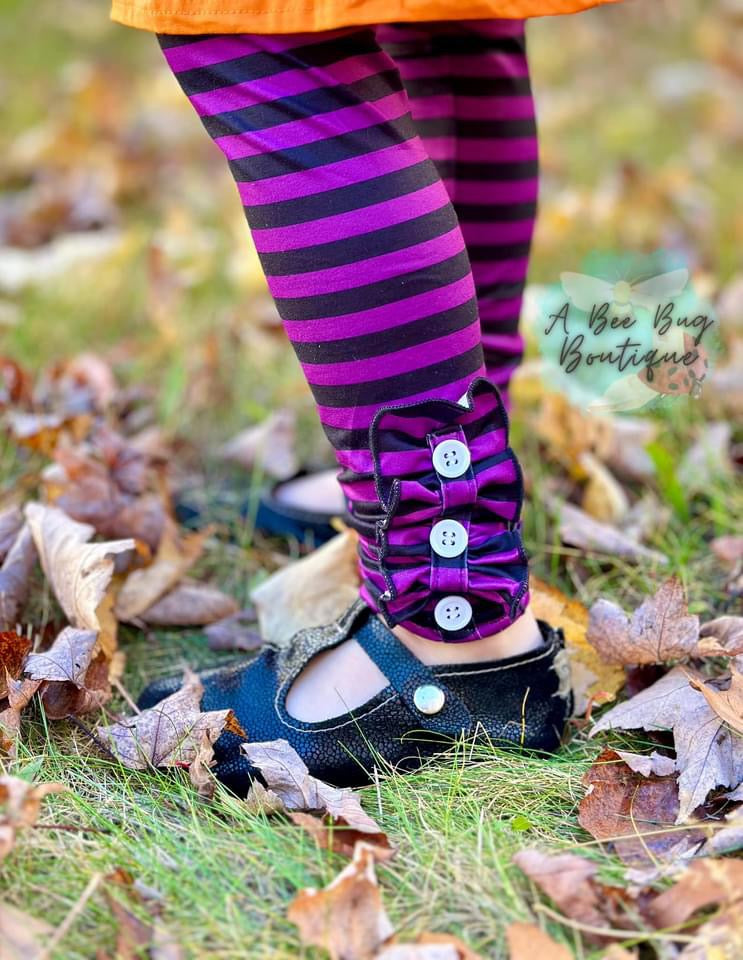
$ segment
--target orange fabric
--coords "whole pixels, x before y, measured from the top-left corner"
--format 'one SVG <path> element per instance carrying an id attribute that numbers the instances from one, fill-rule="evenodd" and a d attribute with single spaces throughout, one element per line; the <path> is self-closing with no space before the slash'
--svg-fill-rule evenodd
<path id="1" fill-rule="evenodd" d="M 113 0 L 111 18 L 125 25 L 162 33 L 181 34 L 224 33 L 259 33 L 263 34 L 313 32 L 334 29 L 339 27 L 380 23 L 488 19 L 522 19 L 538 16 L 574 13 L 603 3 L 611 3 L 619 0 L 266 0 L 265 0 Z"/>

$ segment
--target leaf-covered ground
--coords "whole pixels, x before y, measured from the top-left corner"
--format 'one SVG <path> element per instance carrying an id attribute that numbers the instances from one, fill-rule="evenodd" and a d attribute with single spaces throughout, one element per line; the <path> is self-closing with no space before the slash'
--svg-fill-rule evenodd
<path id="1" fill-rule="evenodd" d="M 5 391 L 13 391 L 8 357 L 35 377 L 90 349 L 105 358 L 130 396 L 133 429 L 152 428 L 170 457 L 170 483 L 201 490 L 218 523 L 191 573 L 245 604 L 253 587 L 298 551 L 296 545 L 267 540 L 253 530 L 253 511 L 238 517 L 237 499 L 258 493 L 259 480 L 215 457 L 219 444 L 276 409 L 296 411 L 299 458 L 313 467 L 329 463 L 308 392 L 272 313 L 229 175 L 163 67 L 153 37 L 109 25 L 104 4 L 90 0 L 7 0 L 2 15 L 13 24 L 0 38 L 0 87 L 5 107 L 0 139 L 0 327 Z M 740 334 L 742 221 L 736 205 L 736 156 L 743 134 L 740 112 L 741 24 L 731 5 L 680 0 L 676 5 L 637 3 L 531 24 L 530 51 L 540 116 L 543 187 L 531 278 L 534 283 L 553 282 L 561 270 L 579 270 L 584 253 L 597 248 L 651 250 L 670 243 L 686 251 L 698 287 L 715 300 L 725 325 L 718 388 L 658 406 L 651 414 L 653 479 L 624 484 L 633 504 L 652 491 L 651 514 L 639 517 L 643 546 L 668 560 L 621 558 L 567 544 L 552 506 L 556 497 L 582 504 L 593 481 L 592 505 L 611 514 L 617 503 L 584 454 L 611 460 L 600 439 L 564 428 L 569 418 L 527 369 L 515 389 L 514 441 L 529 481 L 526 534 L 536 576 L 587 607 L 602 597 L 633 611 L 672 573 L 679 575 L 694 613 L 704 622 L 736 610 L 735 573 L 709 547 L 714 538 L 742 534 L 743 501 L 732 463 L 740 459 L 740 435 L 724 437 L 724 453 L 682 485 L 676 468 L 717 423 L 733 422 L 740 413 L 740 385 L 724 371 Z M 121 918 L 99 888 L 80 901 L 92 879 L 125 870 L 138 884 L 139 899 L 114 888 L 112 896 L 149 924 L 154 912 L 188 957 L 321 958 L 323 951 L 301 946 L 286 907 L 300 889 L 327 885 L 347 862 L 289 822 L 254 811 L 223 793 L 204 803 L 183 771 L 156 773 L 125 770 L 93 747 L 85 724 L 50 719 L 35 706 L 25 713 L 16 761 L 0 760 L 0 772 L 70 788 L 45 800 L 38 822 L 22 831 L 0 866 L 0 899 L 57 928 L 73 910 L 73 919 L 52 956 L 57 960 L 113 955 Z M 484 957 L 507 957 L 505 929 L 513 921 L 537 921 L 576 958 L 601 958 L 607 948 L 538 910 L 549 902 L 511 859 L 524 848 L 577 853 L 596 863 L 603 882 L 626 886 L 626 865 L 577 822 L 583 777 L 607 741 L 578 724 L 569 745 L 551 762 L 477 749 L 478 765 L 466 764 L 464 747 L 443 764 L 407 778 L 384 778 L 363 793 L 366 810 L 380 823 L 399 852 L 377 868 L 387 910 L 403 941 L 429 930 L 457 934 Z M 118 634 L 127 665 L 121 687 L 134 697 L 151 677 L 230 658 L 208 650 L 201 630 L 123 627 Z M 34 499 L 49 450 L 40 442 L 29 447 L 5 429 L 0 440 L 1 495 Z M 39 576 L 23 619 L 39 634 L 60 616 L 47 580 Z M 659 745 L 650 736 L 613 733 L 611 746 L 639 753 Z M 656 931 L 643 949 L 670 958 L 672 936 Z M 118 692 L 106 706 L 109 716 L 128 708 Z"/>

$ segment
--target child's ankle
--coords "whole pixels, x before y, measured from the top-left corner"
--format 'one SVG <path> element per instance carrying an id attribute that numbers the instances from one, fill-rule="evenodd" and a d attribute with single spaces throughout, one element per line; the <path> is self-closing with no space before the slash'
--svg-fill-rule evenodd
<path id="1" fill-rule="evenodd" d="M 483 662 L 502 659 L 526 653 L 539 647 L 543 642 L 540 630 L 531 608 L 527 607 L 521 617 L 502 631 L 487 638 L 460 643 L 450 643 L 436 642 L 417 635 L 406 628 L 399 626 L 393 628 L 393 633 L 419 660 L 428 665 L 455 663 Z"/>

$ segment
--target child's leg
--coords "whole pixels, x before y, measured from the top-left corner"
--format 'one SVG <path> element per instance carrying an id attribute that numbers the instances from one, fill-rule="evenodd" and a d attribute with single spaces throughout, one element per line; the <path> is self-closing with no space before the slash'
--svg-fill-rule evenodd
<path id="1" fill-rule="evenodd" d="M 481 322 L 484 356 L 488 375 L 503 391 L 522 356 L 523 344 L 518 325 L 537 201 L 537 136 L 526 54 L 523 21 L 494 20 L 454 23 L 381 25 L 377 39 L 398 65 L 410 101 L 413 118 L 429 154 L 436 163 L 456 209 L 472 265 Z"/>
<path id="2" fill-rule="evenodd" d="M 272 293 L 318 405 L 321 421 L 336 452 L 353 524 L 359 529 L 364 599 L 391 624 L 437 641 L 487 640 L 522 616 L 528 602 L 526 563 L 518 534 L 521 487 L 519 469 L 507 445 L 506 426 L 497 396 L 485 381 L 469 387 L 484 369 L 473 280 L 462 234 L 447 191 L 415 131 L 398 71 L 378 45 L 372 29 L 295 36 L 161 37 L 166 57 L 212 137 L 229 160 Z M 330 652 L 347 685 L 338 693 L 346 709 L 372 675 L 366 655 L 351 642 Z M 470 387 L 468 409 L 456 403 Z M 309 672 L 334 668 L 315 660 Z"/>

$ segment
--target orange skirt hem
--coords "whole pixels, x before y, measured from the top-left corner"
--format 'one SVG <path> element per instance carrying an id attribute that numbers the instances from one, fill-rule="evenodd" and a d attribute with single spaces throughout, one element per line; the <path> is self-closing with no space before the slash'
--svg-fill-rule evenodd
<path id="1" fill-rule="evenodd" d="M 111 19 L 123 25 L 153 32 L 171 34 L 199 34 L 244 33 L 270 34 L 316 32 L 354 26 L 366 26 L 379 23 L 481 20 L 494 19 L 524 19 L 539 16 L 569 14 L 607 3 L 615 3 L 621 0 L 467 0 L 466 5 L 453 0 L 400 0 L 395 4 L 381 0 L 300 0 L 294 3 L 286 0 L 263 0 L 248 0 L 243 4 L 238 0 L 226 4 L 233 9 L 222 9 L 221 4 L 204 0 L 180 0 L 176 9 L 163 9 L 167 5 L 145 0 L 112 0 Z"/>

